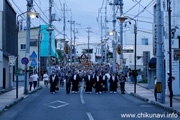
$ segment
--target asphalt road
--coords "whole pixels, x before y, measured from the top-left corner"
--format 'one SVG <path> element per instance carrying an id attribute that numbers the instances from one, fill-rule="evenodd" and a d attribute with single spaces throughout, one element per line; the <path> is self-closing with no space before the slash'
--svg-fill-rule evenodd
<path id="1" fill-rule="evenodd" d="M 39 91 L 31 95 L 27 98 L 22 101 L 11 108 L 4 113 L 0 115 L 0 120 L 115 120 L 128 119 L 127 117 L 125 118 L 122 117 L 123 114 L 131 114 L 134 119 L 151 119 L 148 118 L 156 115 L 156 119 L 154 116 L 154 120 L 161 119 L 157 118 L 157 114 L 162 114 L 162 120 L 166 119 L 169 112 L 160 108 L 145 102 L 141 101 L 134 97 L 127 94 L 123 95 L 119 93 L 115 94 L 105 93 L 98 95 L 94 93 L 90 94 L 85 93 L 84 90 L 80 91 L 76 94 L 65 94 L 65 88 L 61 88 L 60 91 L 55 94 L 50 93 L 48 88 Z M 136 118 L 133 117 L 134 114 Z M 180 118 L 174 119 L 177 120 Z"/>

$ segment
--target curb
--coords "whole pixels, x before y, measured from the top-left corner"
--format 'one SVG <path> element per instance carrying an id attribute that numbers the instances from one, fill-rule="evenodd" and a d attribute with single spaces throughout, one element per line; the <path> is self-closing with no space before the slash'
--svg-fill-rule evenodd
<path id="1" fill-rule="evenodd" d="M 147 102 L 150 100 L 148 99 L 143 97 L 137 94 L 131 92 L 130 95 L 134 96 L 135 97 L 144 101 Z"/>
<path id="2" fill-rule="evenodd" d="M 20 97 L 16 99 L 1 109 L 0 110 L 0 114 L 4 112 L 8 109 L 15 105 L 21 101 L 26 98 L 30 95 L 36 92 L 39 90 L 40 90 L 44 87 L 40 86 L 39 88 L 33 90 L 28 93 L 29 95 L 25 95 L 22 97 Z"/>
<path id="3" fill-rule="evenodd" d="M 42 86 L 39 87 L 33 90 L 28 92 L 28 94 L 32 94 L 43 88 Z"/>
<path id="4" fill-rule="evenodd" d="M 169 111 L 176 113 L 179 115 L 180 115 L 180 111 L 177 110 L 173 108 L 165 106 L 162 104 L 158 102 L 154 101 L 149 101 L 149 103 L 150 103 L 157 106 Z"/>
<path id="5" fill-rule="evenodd" d="M 165 106 L 162 104 L 158 102 L 150 100 L 137 94 L 130 92 L 132 93 L 127 93 L 139 99 L 154 105 L 162 108 L 171 112 L 178 113 L 176 114 L 180 115 L 180 111 L 177 110 L 173 108 Z"/>

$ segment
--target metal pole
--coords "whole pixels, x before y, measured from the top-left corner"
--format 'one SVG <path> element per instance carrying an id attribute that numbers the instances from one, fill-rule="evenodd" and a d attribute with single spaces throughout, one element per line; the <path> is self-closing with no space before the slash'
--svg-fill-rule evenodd
<path id="1" fill-rule="evenodd" d="M 40 25 L 39 27 L 38 40 L 38 76 L 40 76 L 40 33 L 41 29 L 40 31 L 41 27 Z M 39 86 L 39 78 L 38 80 L 38 88 Z M 43 79 L 43 78 L 42 77 L 42 79 Z"/>
<path id="2" fill-rule="evenodd" d="M 165 42 L 163 40 L 163 17 L 161 9 L 161 0 L 157 0 L 156 9 L 157 17 L 156 21 L 157 19 L 157 54 L 156 52 L 157 59 L 156 68 L 157 82 L 160 82 L 161 84 L 162 90 L 161 88 L 162 92 L 157 94 L 157 101 L 161 103 L 165 103 L 165 88 L 164 73 L 164 51 L 163 47 L 164 49 L 163 45 L 165 45 L 161 43 Z"/>
<path id="3" fill-rule="evenodd" d="M 135 67 L 134 65 L 135 70 L 134 68 L 135 72 L 135 78 L 134 89 L 134 93 L 136 93 L 136 87 L 137 81 L 137 77 L 136 64 L 136 51 L 137 37 L 137 28 L 136 19 L 135 21 L 135 31 L 134 29 L 135 37 L 135 50 L 134 59 L 134 63 Z"/>
<path id="4" fill-rule="evenodd" d="M 30 50 L 30 16 L 27 15 L 27 20 L 26 25 L 27 23 L 26 34 L 26 57 L 29 58 Z M 25 70 L 25 81 L 24 90 L 24 94 L 27 94 L 28 93 L 29 79 L 29 65 L 26 65 Z M 28 2 L 27 0 L 27 12 L 31 11 L 31 7 L 33 6 L 33 0 L 29 0 Z"/>
<path id="5" fill-rule="evenodd" d="M 113 2 L 113 33 L 114 31 L 113 36 L 113 44 L 112 42 L 113 46 L 113 72 L 115 72 L 116 71 L 115 66 L 115 48 L 116 50 L 115 45 L 115 30 L 116 22 L 115 9 L 115 4 Z"/>
<path id="6" fill-rule="evenodd" d="M 106 41 L 107 33 L 107 1 L 106 1 L 105 14 L 105 66 L 107 63 L 107 45 L 106 47 L 107 43 L 107 39 Z"/>
<path id="7" fill-rule="evenodd" d="M 49 30 L 49 54 L 48 58 L 49 64 L 49 77 L 51 73 L 51 38 L 52 32 L 53 31 Z M 52 14 L 51 16 L 52 12 L 52 0 L 49 0 L 49 28 L 52 28 Z"/>
<path id="8" fill-rule="evenodd" d="M 88 29 L 87 33 L 88 31 L 88 57 L 89 55 L 89 46 L 90 34 L 90 29 L 92 28 L 88 27 L 87 29 Z"/>
<path id="9" fill-rule="evenodd" d="M 70 34 L 71 38 L 70 45 L 70 62 L 72 65 L 72 23 L 73 25 L 72 21 L 72 17 L 71 15 L 70 28 Z"/>
<path id="10" fill-rule="evenodd" d="M 169 87 L 170 91 L 169 89 L 170 93 L 170 107 L 172 107 L 173 106 L 172 99 L 173 96 L 171 95 L 173 94 L 172 91 L 172 60 L 171 56 L 172 58 L 171 51 L 171 1 L 169 0 L 167 0 L 168 8 L 168 12 L 169 18 L 168 16 L 169 22 L 169 66 L 170 80 L 170 89 Z"/>
<path id="11" fill-rule="evenodd" d="M 18 57 L 19 59 L 18 54 L 18 50 L 19 52 L 18 47 L 18 42 L 17 45 L 17 52 L 16 65 L 16 100 L 18 97 L 18 77 L 17 73 L 18 69 Z M 17 29 L 16 27 L 17 35 L 17 42 L 18 40 L 18 33 L 19 29 L 18 31 L 19 27 L 19 23 L 18 18 L 20 16 L 17 16 L 17 27 L 16 25 Z"/>
<path id="12" fill-rule="evenodd" d="M 74 25 L 74 32 L 73 30 L 74 34 L 74 65 L 76 61 L 76 49 L 75 44 L 76 40 L 75 29 L 76 29 L 75 26 L 75 21 L 73 21 Z"/>
<path id="13" fill-rule="evenodd" d="M 122 53 L 120 55 L 120 65 L 121 69 L 119 70 L 123 70 L 123 22 L 120 22 L 120 44 L 122 48 Z M 120 0 L 120 16 L 124 15 L 123 14 L 123 0 Z"/>
<path id="14" fill-rule="evenodd" d="M 102 12 L 101 14 L 101 65 L 103 62 L 103 34 L 102 31 L 103 33 L 102 28 L 103 30 L 102 21 Z M 89 49 L 89 48 L 88 47 L 88 49 Z"/>
<path id="15" fill-rule="evenodd" d="M 66 18 L 65 13 L 66 15 L 65 10 L 65 2 L 63 5 L 63 10 L 64 8 L 63 12 L 63 16 L 64 20 L 63 18 L 64 22 L 63 20 L 64 24 L 63 28 L 64 34 L 64 47 L 65 45 L 65 41 L 66 37 L 65 39 L 66 35 L 66 20 L 65 16 Z M 64 58 L 64 64 L 66 64 L 66 58 Z M 65 50 L 63 53 L 65 54 Z"/>

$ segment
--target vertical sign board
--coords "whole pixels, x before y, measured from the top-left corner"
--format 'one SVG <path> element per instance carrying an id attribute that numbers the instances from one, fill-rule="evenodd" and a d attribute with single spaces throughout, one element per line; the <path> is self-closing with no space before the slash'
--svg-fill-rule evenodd
<path id="1" fill-rule="evenodd" d="M 150 51 L 143 51 L 143 62 L 144 70 L 143 68 L 144 78 L 142 78 L 147 80 L 148 70 L 148 65 L 150 58 Z"/>
<path id="2" fill-rule="evenodd" d="M 172 54 L 172 76 L 175 77 L 175 81 L 174 79 L 172 83 L 173 93 L 175 95 L 179 95 L 180 93 L 180 88 L 179 77 L 180 79 L 179 74 L 179 60 L 177 61 L 178 60 L 174 60 L 174 55 L 173 57 L 174 51 L 175 48 L 179 48 L 179 40 L 177 39 L 173 39 L 171 40 Z M 169 53 L 168 55 L 169 51 L 169 40 L 166 39 L 165 41 L 165 45 L 166 49 L 165 50 L 166 66 L 166 74 L 165 72 L 166 76 L 166 94 L 169 94 L 168 84 L 167 80 L 168 82 L 168 77 L 167 73 L 169 70 Z"/>

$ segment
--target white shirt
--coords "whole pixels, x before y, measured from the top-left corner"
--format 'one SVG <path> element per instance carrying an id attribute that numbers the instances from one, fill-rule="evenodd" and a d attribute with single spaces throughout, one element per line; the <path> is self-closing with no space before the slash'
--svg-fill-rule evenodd
<path id="1" fill-rule="evenodd" d="M 39 75 L 35 74 L 33 76 L 33 81 L 38 81 L 38 76 Z"/>
<path id="2" fill-rule="evenodd" d="M 112 80 L 115 81 L 115 76 L 112 76 Z"/>
<path id="3" fill-rule="evenodd" d="M 74 80 L 76 80 L 76 75 L 74 75 Z"/>
<path id="4" fill-rule="evenodd" d="M 99 76 L 97 76 L 97 81 L 99 81 Z"/>
<path id="5" fill-rule="evenodd" d="M 90 80 L 90 75 L 88 75 L 88 80 Z"/>
<path id="6" fill-rule="evenodd" d="M 104 74 L 103 79 L 104 81 L 106 76 Z"/>
<path id="7" fill-rule="evenodd" d="M 43 75 L 43 80 L 48 80 L 48 75 L 46 74 Z"/>
<path id="8" fill-rule="evenodd" d="M 106 75 L 108 78 L 109 80 L 110 78 L 110 77 L 109 73 L 106 73 Z"/>
<path id="9" fill-rule="evenodd" d="M 55 75 L 53 76 L 52 77 L 52 81 L 54 82 L 56 75 Z"/>

